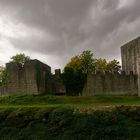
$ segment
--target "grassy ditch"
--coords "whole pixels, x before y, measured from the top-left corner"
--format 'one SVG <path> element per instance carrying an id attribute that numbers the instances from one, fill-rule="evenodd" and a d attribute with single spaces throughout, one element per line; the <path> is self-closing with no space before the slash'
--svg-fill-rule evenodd
<path id="1" fill-rule="evenodd" d="M 102 140 L 129 140 L 136 139 L 136 140 L 140 138 L 140 107 L 121 106 L 110 110 L 99 110 L 87 112 L 81 110 L 77 110 L 65 108 L 21 108 L 23 109 L 14 108 L 0 109 L 0 139 L 3 140 L 47 140 L 93 140 L 97 139 Z"/>

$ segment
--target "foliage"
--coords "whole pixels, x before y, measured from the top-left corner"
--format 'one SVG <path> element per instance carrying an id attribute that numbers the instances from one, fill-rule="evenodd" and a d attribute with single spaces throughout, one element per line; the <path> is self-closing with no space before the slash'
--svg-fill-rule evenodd
<path id="1" fill-rule="evenodd" d="M 90 73 L 92 73 L 94 69 L 94 64 L 93 53 L 90 51 L 84 51 L 79 55 L 77 55 L 71 58 L 70 62 L 64 67 L 67 68 L 71 68 L 75 70 L 73 71 L 79 71 L 79 70 L 83 73 L 85 74 Z"/>
<path id="2" fill-rule="evenodd" d="M 105 74 L 105 73 L 107 70 L 107 63 L 106 59 L 99 58 L 101 59 L 96 59 L 95 62 L 95 73 L 98 72 L 103 73 L 101 74 Z"/>
<path id="3" fill-rule="evenodd" d="M 65 66 L 65 68 L 68 67 L 74 69 L 74 71 L 79 70 L 83 71 L 82 72 L 82 73 L 87 74 L 96 74 L 98 72 L 102 74 L 109 73 L 119 72 L 118 73 L 121 71 L 121 67 L 119 63 L 119 61 L 115 60 L 115 59 L 111 61 L 108 62 L 107 60 L 102 58 L 96 59 L 93 57 L 93 53 L 90 51 L 83 51 L 82 54 L 78 55 L 77 55 L 71 59 L 69 63 Z"/>
<path id="4" fill-rule="evenodd" d="M 47 139 L 52 140 L 91 140 L 95 139 L 110 140 L 119 140 L 117 139 L 123 140 L 128 139 L 126 140 L 139 139 L 140 137 L 140 107 L 132 107 L 128 106 L 128 107 L 121 106 L 109 111 L 107 110 L 97 110 L 93 112 L 87 113 L 74 113 L 72 109 L 64 108 L 54 108 L 53 110 L 49 110 L 46 108 L 42 109 L 38 108 L 34 109 L 33 108 L 17 109 L 10 109 L 2 110 L 0 113 L 1 122 L 0 123 L 0 139 L 9 140 L 23 139 L 32 140 L 30 139 L 45 140 Z"/>
<path id="5" fill-rule="evenodd" d="M 81 66 L 82 72 L 86 74 L 91 73 L 93 72 L 95 65 L 94 64 L 93 53 L 90 51 L 83 51 L 81 55 L 80 54 Z"/>
<path id="6" fill-rule="evenodd" d="M 22 65 L 23 66 L 26 61 L 30 60 L 30 57 L 25 55 L 26 54 L 19 53 L 21 54 L 16 54 L 16 55 L 11 57 L 11 62 L 16 62 Z"/>
<path id="7" fill-rule="evenodd" d="M 66 87 L 67 95 L 77 95 L 81 94 L 82 90 L 84 86 L 86 76 L 80 71 L 82 70 L 76 70 L 70 67 L 65 67 L 64 71 L 62 75 L 62 78 Z"/>
<path id="8" fill-rule="evenodd" d="M 83 51 L 81 55 L 78 55 L 74 57 L 72 57 L 71 61 L 65 66 L 64 71 L 62 77 L 63 80 L 66 87 L 67 94 L 70 95 L 76 95 L 81 94 L 82 91 L 85 83 L 86 78 L 86 74 L 92 72 L 94 68 L 94 64 L 93 53 L 90 52 L 92 51 Z"/>
<path id="9" fill-rule="evenodd" d="M 112 73 L 117 72 L 118 74 L 121 70 L 121 67 L 119 63 L 119 61 L 115 60 L 115 59 L 111 61 L 107 62 L 107 60 L 105 59 L 99 58 L 101 59 L 96 59 L 95 62 L 95 73 L 98 72 L 102 74 L 108 73 Z"/>
<path id="10" fill-rule="evenodd" d="M 81 70 L 82 68 L 82 63 L 79 56 L 74 56 L 76 57 L 72 57 L 70 61 L 65 67 L 66 68 L 70 68 L 75 70 L 73 71 Z"/>
<path id="11" fill-rule="evenodd" d="M 8 74 L 6 68 L 1 68 L 0 71 L 0 86 L 5 85 L 8 81 Z"/>
<path id="12" fill-rule="evenodd" d="M 114 59 L 114 60 L 108 62 L 107 66 L 107 70 L 109 73 L 118 72 L 118 74 L 121 70 L 121 67 L 119 63 L 119 61 L 118 61 Z"/>
<path id="13" fill-rule="evenodd" d="M 101 59 L 95 59 L 92 52 L 87 50 L 88 51 L 84 51 L 79 55 L 77 55 L 71 58 L 70 62 L 66 65 L 64 69 L 62 79 L 63 77 L 63 81 L 66 87 L 67 94 L 70 95 L 77 95 L 81 92 L 83 88 L 85 83 L 87 73 L 88 74 L 96 74 L 97 72 L 102 74 L 109 73 L 117 72 L 119 73 L 121 69 L 121 66 L 120 66 L 118 61 L 114 59 L 114 60 L 107 62 L 107 60 L 105 59 L 99 58 Z"/>

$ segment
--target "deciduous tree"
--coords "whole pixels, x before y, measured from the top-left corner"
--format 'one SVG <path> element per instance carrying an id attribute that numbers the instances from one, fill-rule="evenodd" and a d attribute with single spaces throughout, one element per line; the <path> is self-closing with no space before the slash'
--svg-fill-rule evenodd
<path id="1" fill-rule="evenodd" d="M 81 93 L 83 89 L 86 77 L 87 76 L 80 71 L 82 70 L 74 70 L 73 68 L 69 67 L 65 67 L 64 71 L 62 75 L 62 78 L 66 87 L 67 95 L 77 95 L 81 94 Z"/>
<path id="2" fill-rule="evenodd" d="M 98 72 L 103 73 L 101 74 L 105 74 L 105 73 L 107 70 L 107 63 L 106 59 L 99 58 L 101 59 L 96 59 L 95 62 L 95 73 Z"/>
<path id="3" fill-rule="evenodd" d="M 107 71 L 110 73 L 118 72 L 118 74 L 121 70 L 121 67 L 119 61 L 118 61 L 114 59 L 114 60 L 108 62 L 107 67 Z"/>
<path id="4" fill-rule="evenodd" d="M 26 61 L 30 60 L 30 57 L 25 55 L 24 53 L 22 54 L 21 52 L 20 54 L 16 54 L 16 55 L 11 57 L 11 62 L 16 62 L 22 65 L 23 66 Z"/>
<path id="5" fill-rule="evenodd" d="M 82 68 L 82 64 L 79 56 L 75 56 L 73 57 L 72 57 L 70 61 L 65 67 L 67 68 L 71 68 L 75 70 L 76 71 L 77 70 L 81 70 Z"/>
<path id="6" fill-rule="evenodd" d="M 117 60 L 113 60 L 108 62 L 107 61 L 106 59 L 99 58 L 101 59 L 96 59 L 93 57 L 93 53 L 90 51 L 83 51 L 82 54 L 78 55 L 75 56 L 71 58 L 70 62 L 65 66 L 63 74 L 63 79 L 64 83 L 66 86 L 67 91 L 68 95 L 78 95 L 82 90 L 83 89 L 87 74 L 97 74 L 95 73 L 100 72 L 102 74 L 108 73 L 119 72 L 121 68 L 118 61 Z"/>
<path id="7" fill-rule="evenodd" d="M 90 51 L 83 51 L 81 55 L 79 56 L 81 61 L 81 66 L 82 72 L 86 74 L 91 73 L 94 71 L 95 67 L 95 62 L 94 64 L 95 59 L 93 57 L 93 53 Z"/>
<path id="8" fill-rule="evenodd" d="M 8 81 L 8 74 L 6 68 L 2 67 L 0 69 L 0 86 L 5 85 Z"/>

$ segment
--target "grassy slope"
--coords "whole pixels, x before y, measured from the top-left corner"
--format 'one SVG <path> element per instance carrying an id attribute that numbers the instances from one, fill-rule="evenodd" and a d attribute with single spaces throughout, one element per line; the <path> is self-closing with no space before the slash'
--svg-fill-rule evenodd
<path id="1" fill-rule="evenodd" d="M 83 97 L 78 97 L 56 96 L 9 96 L 5 97 L 0 97 L 0 140 L 47 140 L 45 139 L 52 140 L 97 140 L 95 139 L 104 140 L 130 140 L 134 139 L 139 140 L 140 136 L 140 98 L 136 97 L 124 96 L 105 96 Z M 115 106 L 120 106 L 120 107 L 111 108 Z M 121 106 L 122 105 L 128 105 L 126 106 Z"/>
<path id="2" fill-rule="evenodd" d="M 84 97 L 77 97 L 59 96 L 34 96 L 30 95 L 28 96 L 10 96 L 0 97 L 0 108 L 15 107 L 15 108 L 22 107 L 67 107 L 90 108 L 107 107 L 108 107 L 124 105 L 140 105 L 140 99 L 139 97 L 131 96 L 102 96 Z"/>
<path id="3" fill-rule="evenodd" d="M 49 109 L 45 108 L 25 108 L 19 109 L 15 108 L 9 109 L 5 109 L 0 111 L 0 140 L 25 140 L 23 139 L 30 140 L 131 140 L 136 139 L 134 140 L 139 140 L 140 136 L 140 107 L 126 107 L 122 106 L 124 107 L 119 107 L 112 110 L 98 110 L 93 112 L 87 113 L 83 113 L 75 112 L 71 109 L 57 108 L 53 108 Z"/>

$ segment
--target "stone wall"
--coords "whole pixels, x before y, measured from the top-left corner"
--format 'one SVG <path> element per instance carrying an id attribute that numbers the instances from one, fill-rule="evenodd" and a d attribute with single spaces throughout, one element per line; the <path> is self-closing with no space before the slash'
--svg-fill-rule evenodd
<path id="1" fill-rule="evenodd" d="M 96 74 L 98 75 L 89 75 L 87 76 L 87 80 L 85 86 L 83 90 L 83 95 L 86 96 L 99 95 L 103 94 L 104 95 L 108 94 L 113 95 L 136 95 L 140 96 L 140 37 L 137 38 L 127 43 L 121 47 L 122 65 L 122 71 L 125 71 L 125 73 L 121 74 L 115 74 L 111 75 L 111 74 L 102 75 Z"/>
<path id="2" fill-rule="evenodd" d="M 51 67 L 37 60 L 30 60 L 25 63 L 24 66 L 14 62 L 8 63 L 7 62 L 6 66 L 8 73 L 8 77 L 7 92 L 3 94 L 13 95 L 12 94 L 34 94 L 38 95 L 48 93 L 65 93 L 66 91 L 61 79 L 60 74 L 61 76 L 60 70 L 56 70 L 56 71 L 55 75 L 52 75 L 51 71 Z"/>
<path id="3" fill-rule="evenodd" d="M 5 95 L 8 93 L 8 88 L 5 84 L 4 86 L 0 86 L 0 96 Z"/>
<path id="4" fill-rule="evenodd" d="M 49 81 L 50 80 L 51 74 L 51 67 L 37 60 L 36 59 L 34 66 L 34 68 L 33 68 L 35 71 L 34 80 L 35 78 L 37 88 L 38 94 L 43 94 L 47 92 L 51 92 L 51 91 L 48 87 L 47 89 L 46 83 L 47 85 L 46 81 L 46 77 Z M 33 80 L 33 77 L 32 78 Z"/>
<path id="5" fill-rule="evenodd" d="M 98 75 L 100 74 L 92 75 L 88 75 L 87 78 L 83 91 L 83 95 L 86 96 L 99 95 L 103 94 L 118 95 L 139 95 L 140 97 L 140 37 L 137 38 L 127 43 L 121 47 L 122 65 L 122 70 L 126 72 L 122 74 L 114 74 Z M 37 60 L 31 60 L 27 62 L 26 62 L 24 66 L 19 65 L 18 63 L 14 63 L 14 62 L 6 64 L 7 69 L 8 73 L 8 85 L 3 87 L 0 87 L 0 94 L 11 94 L 9 95 L 16 94 L 41 94 L 48 93 L 63 94 L 67 91 L 66 90 L 63 83 L 61 79 L 61 72 L 58 68 L 53 76 L 51 72 L 51 67 Z"/>
<path id="6" fill-rule="evenodd" d="M 13 94 L 39 94 L 40 92 L 40 84 L 38 88 L 37 83 L 37 68 L 38 64 L 40 67 L 40 62 L 36 60 L 32 60 L 27 62 L 23 65 L 25 66 L 18 65 L 20 64 L 14 62 L 6 64 L 6 66 L 8 73 L 8 91 L 10 95 Z"/>
<path id="7" fill-rule="evenodd" d="M 102 75 L 98 74 L 94 75 L 89 75 L 87 76 L 87 80 L 85 86 L 83 90 L 83 96 L 103 95 L 137 95 L 137 75 L 133 75 L 132 71 L 130 75 L 126 75 L 125 73 L 121 74 L 108 74 Z"/>
<path id="8" fill-rule="evenodd" d="M 54 93 L 58 94 L 56 95 L 61 94 L 65 94 L 66 90 L 62 80 L 61 77 L 61 70 L 60 69 L 56 69 L 55 71 L 55 75 L 53 75 L 53 79 L 55 82 L 54 81 L 55 84 L 53 88 L 54 89 Z"/>

